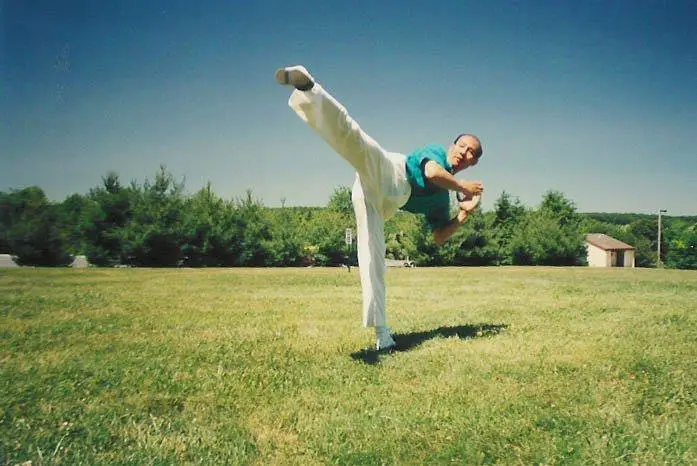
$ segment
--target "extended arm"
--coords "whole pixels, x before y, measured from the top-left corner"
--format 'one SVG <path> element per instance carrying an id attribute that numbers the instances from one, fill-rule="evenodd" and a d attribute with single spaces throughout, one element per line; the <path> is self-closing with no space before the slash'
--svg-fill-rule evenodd
<path id="1" fill-rule="evenodd" d="M 470 197 L 479 194 L 483 191 L 483 185 L 479 182 L 466 182 L 458 180 L 451 174 L 437 163 L 431 160 L 429 160 L 424 167 L 424 173 L 425 177 L 429 182 L 438 187 L 449 190 L 462 193 Z"/>

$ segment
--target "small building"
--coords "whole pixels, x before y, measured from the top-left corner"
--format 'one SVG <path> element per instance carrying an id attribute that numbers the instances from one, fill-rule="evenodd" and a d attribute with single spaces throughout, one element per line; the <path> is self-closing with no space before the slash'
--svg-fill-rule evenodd
<path id="1" fill-rule="evenodd" d="M 86 268 L 90 266 L 90 265 L 85 255 L 77 255 L 76 257 L 75 255 L 73 262 L 69 265 L 73 268 Z"/>
<path id="2" fill-rule="evenodd" d="M 586 234 L 587 258 L 587 262 L 590 267 L 635 267 L 635 248 L 623 242 L 604 234 Z"/>
<path id="3" fill-rule="evenodd" d="M 14 261 L 13 257 L 9 254 L 0 254 L 0 268 L 13 268 L 18 267 L 17 263 Z"/>
<path id="4" fill-rule="evenodd" d="M 385 258 L 385 266 L 388 268 L 395 267 L 399 268 L 404 267 L 415 267 L 415 266 L 414 262 L 408 259 L 402 260 Z"/>

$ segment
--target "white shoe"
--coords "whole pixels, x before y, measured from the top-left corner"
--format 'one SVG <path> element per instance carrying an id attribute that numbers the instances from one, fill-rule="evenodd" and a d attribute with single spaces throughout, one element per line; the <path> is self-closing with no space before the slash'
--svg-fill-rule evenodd
<path id="1" fill-rule="evenodd" d="M 275 78 L 278 83 L 282 85 L 292 85 L 297 89 L 305 91 L 311 89 L 314 85 L 314 79 L 306 69 L 306 68 L 300 65 L 280 68 L 275 72 Z"/>
<path id="2" fill-rule="evenodd" d="M 376 351 L 385 350 L 393 348 L 397 345 L 396 344 L 390 333 L 390 329 L 387 327 L 377 327 L 376 330 Z"/>

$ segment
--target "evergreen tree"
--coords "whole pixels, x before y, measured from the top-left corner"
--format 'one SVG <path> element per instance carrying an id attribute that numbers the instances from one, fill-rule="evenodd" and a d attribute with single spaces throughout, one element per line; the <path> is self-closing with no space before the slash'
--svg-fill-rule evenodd
<path id="1" fill-rule="evenodd" d="M 576 212 L 574 204 L 558 192 L 550 191 L 544 197 L 539 209 L 528 213 L 519 228 L 515 231 L 511 240 L 512 256 L 513 263 L 517 265 L 581 265 L 586 263 L 586 249 L 580 216 Z"/>
<path id="2" fill-rule="evenodd" d="M 258 267 L 267 265 L 269 260 L 269 252 L 266 247 L 271 237 L 270 226 L 263 212 L 263 204 L 252 196 L 252 191 L 247 189 L 246 196 L 237 202 L 237 210 L 239 218 L 241 230 L 241 243 L 240 254 L 236 261 L 235 265 Z"/>
<path id="3" fill-rule="evenodd" d="M 173 175 L 166 171 L 166 167 L 161 166 L 153 181 L 146 180 L 141 188 L 134 183 L 131 188 L 132 197 L 131 220 L 121 230 L 121 236 L 124 260 L 130 264 L 151 267 L 174 266 L 182 263 L 181 247 L 184 241 L 183 221 L 184 187 L 184 182 L 176 182 Z"/>
<path id="4" fill-rule="evenodd" d="M 426 262 L 427 258 L 423 252 L 419 249 L 419 245 L 423 243 L 424 227 L 419 216 L 408 212 L 398 212 L 385 223 L 386 257 L 393 259 L 410 260 L 417 264 L 422 264 Z"/>
<path id="5" fill-rule="evenodd" d="M 68 197 L 61 203 L 57 205 L 58 226 L 66 243 L 69 252 L 74 255 L 82 254 L 86 251 L 85 234 L 82 227 L 82 218 L 89 205 L 89 201 L 86 197 L 79 194 L 73 194 Z"/>
<path id="6" fill-rule="evenodd" d="M 70 263 L 73 259 L 68 252 L 65 241 L 58 226 L 58 209 L 49 202 L 41 188 L 33 186 L 0 195 L 0 223 L 6 250 L 14 256 L 16 261 L 20 265 L 49 266 L 62 266 Z"/>
<path id="7" fill-rule="evenodd" d="M 697 269 L 697 223 L 689 227 L 684 229 L 681 233 L 679 237 L 674 240 L 667 255 L 666 262 L 666 266 L 681 269 Z"/>
<path id="8" fill-rule="evenodd" d="M 494 241 L 485 215 L 478 209 L 469 215 L 468 219 L 448 241 L 438 250 L 439 262 L 444 265 L 473 266 L 494 265 L 497 261 L 499 254 L 499 245 Z"/>
<path id="9" fill-rule="evenodd" d="M 85 252 L 89 262 L 99 266 L 113 266 L 125 261 L 122 229 L 126 226 L 131 217 L 132 189 L 125 188 L 121 185 L 118 175 L 114 172 L 110 172 L 102 178 L 102 186 L 90 190 L 86 204 L 83 208 L 80 228 L 84 235 L 85 245 Z"/>
<path id="10" fill-rule="evenodd" d="M 186 266 L 231 266 L 236 264 L 241 254 L 241 245 L 242 227 L 233 203 L 225 201 L 213 193 L 209 182 L 205 187 L 184 201 L 183 218 L 182 258 Z"/>
<path id="11" fill-rule="evenodd" d="M 496 200 L 494 208 L 494 216 L 491 227 L 493 240 L 498 245 L 496 261 L 500 264 L 504 265 L 508 265 L 512 263 L 512 257 L 511 240 L 516 230 L 519 226 L 525 214 L 525 209 L 518 198 L 513 199 L 511 195 L 504 190 L 500 197 Z"/>
<path id="12" fill-rule="evenodd" d="M 350 188 L 345 186 L 341 186 L 334 189 L 327 206 L 328 209 L 342 214 L 353 219 L 354 215 L 354 211 L 352 201 L 352 193 Z"/>
<path id="13" fill-rule="evenodd" d="M 286 207 L 283 201 L 281 209 L 267 210 L 267 221 L 269 222 L 271 239 L 266 244 L 268 251 L 268 265 L 273 266 L 296 266 L 300 265 L 304 262 L 303 241 L 301 234 L 303 226 L 301 225 L 302 219 L 301 215 L 295 210 Z"/>

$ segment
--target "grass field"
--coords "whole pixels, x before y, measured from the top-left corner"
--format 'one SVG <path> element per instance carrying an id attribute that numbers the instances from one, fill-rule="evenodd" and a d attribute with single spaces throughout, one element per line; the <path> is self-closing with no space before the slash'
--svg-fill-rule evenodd
<path id="1" fill-rule="evenodd" d="M 61 270 L 19 269 L 0 272 L 0 463 L 65 464 L 299 464 L 584 463 L 697 464 L 697 272 L 661 270 L 605 270 L 581 268 L 489 268 L 391 269 L 387 274 L 389 323 L 397 334 L 398 351 L 387 354 L 372 352 L 373 334 L 360 324 L 360 291 L 356 269 L 171 269 Z"/>

